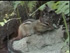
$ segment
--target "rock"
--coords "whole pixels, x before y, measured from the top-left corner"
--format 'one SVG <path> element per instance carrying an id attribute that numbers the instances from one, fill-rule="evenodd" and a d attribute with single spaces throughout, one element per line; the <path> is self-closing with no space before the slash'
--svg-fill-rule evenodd
<path id="1" fill-rule="evenodd" d="M 62 27 L 60 27 L 60 28 L 50 32 L 46 32 L 46 33 L 40 35 L 34 34 L 32 36 L 26 37 L 18 41 L 16 41 L 13 43 L 13 47 L 14 49 L 22 51 L 22 53 L 61 53 L 61 48 L 62 48 L 64 43 L 62 39 L 63 35 Z M 20 45 L 21 45 L 21 46 L 20 47 Z"/>
<path id="2" fill-rule="evenodd" d="M 28 38 L 27 36 L 26 38 L 24 38 L 20 40 L 13 43 L 13 48 L 16 50 L 22 50 L 20 51 L 24 52 L 28 51 L 28 47 L 26 42 Z M 17 45 L 16 46 L 16 44 L 17 44 Z M 18 49 L 18 47 L 19 47 L 19 48 Z"/>
<path id="3" fill-rule="evenodd" d="M 63 34 L 62 27 L 60 28 L 55 30 L 47 33 L 43 35 L 46 43 L 48 45 L 56 44 L 56 43 L 64 41 L 61 39 L 63 38 Z M 46 35 L 46 36 L 45 37 L 45 35 Z"/>

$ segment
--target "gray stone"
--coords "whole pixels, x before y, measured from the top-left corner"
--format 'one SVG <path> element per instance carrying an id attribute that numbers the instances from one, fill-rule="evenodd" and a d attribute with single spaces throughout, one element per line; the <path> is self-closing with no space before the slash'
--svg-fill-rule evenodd
<path id="1" fill-rule="evenodd" d="M 16 44 L 13 44 L 14 47 L 13 48 L 17 50 L 21 50 L 22 52 L 23 53 L 61 53 L 61 48 L 62 48 L 64 43 L 62 39 L 63 35 L 63 33 L 62 28 L 58 28 L 60 29 L 57 29 L 52 32 L 48 32 L 44 34 L 39 35 L 35 34 L 31 35 L 33 36 L 26 37 L 18 41 L 15 41 L 14 43 Z M 17 42 L 19 43 L 18 45 Z"/>

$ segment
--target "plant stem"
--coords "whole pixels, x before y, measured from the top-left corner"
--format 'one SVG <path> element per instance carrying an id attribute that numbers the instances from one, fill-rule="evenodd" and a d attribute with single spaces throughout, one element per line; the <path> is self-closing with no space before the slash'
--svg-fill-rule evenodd
<path id="1" fill-rule="evenodd" d="M 68 34 L 68 37 L 65 41 L 65 46 L 66 44 L 69 40 L 69 36 L 68 27 L 66 22 L 64 13 L 62 13 L 63 20 L 65 25 L 67 36 Z"/>

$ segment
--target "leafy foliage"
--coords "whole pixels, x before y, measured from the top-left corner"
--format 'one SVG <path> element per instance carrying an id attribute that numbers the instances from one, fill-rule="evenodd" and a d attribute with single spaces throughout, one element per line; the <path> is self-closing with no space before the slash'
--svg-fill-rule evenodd
<path id="1" fill-rule="evenodd" d="M 69 7 L 69 1 L 60 1 L 54 2 L 56 1 L 52 1 L 45 3 L 48 4 L 49 7 L 55 10 L 55 12 L 59 14 L 60 13 L 64 12 L 64 14 L 68 14 L 66 15 L 70 16 Z"/>
<path id="2" fill-rule="evenodd" d="M 45 8 L 45 4 L 47 4 L 51 9 L 55 10 L 56 13 L 59 14 L 63 12 L 65 13 L 63 14 L 68 14 L 66 15 L 70 16 L 69 7 L 69 1 L 56 1 L 58 2 L 52 1 L 48 1 L 50 2 L 47 2 L 39 7 L 38 9 L 31 14 L 32 15 L 37 11 L 39 10 L 43 10 Z"/>
<path id="3" fill-rule="evenodd" d="M 36 5 L 37 1 L 30 1 L 27 5 L 29 9 L 30 13 Z"/>
<path id="4" fill-rule="evenodd" d="M 14 9 L 16 9 L 19 3 L 20 4 L 23 6 L 25 6 L 23 5 L 27 6 L 30 12 L 34 9 L 32 8 L 35 7 L 37 2 L 38 1 L 15 1 L 14 4 Z"/>
<path id="5" fill-rule="evenodd" d="M 31 17 L 34 13 L 35 15 L 35 12 L 39 10 L 43 10 L 45 8 L 45 4 L 47 4 L 51 9 L 56 10 L 54 11 L 58 14 L 64 12 L 64 14 L 68 14 L 66 15 L 70 16 L 69 7 L 69 1 L 56 1 L 58 2 L 53 1 L 50 1 L 46 2 L 46 3 L 42 5 L 31 14 L 30 13 Z M 25 5 L 26 6 L 27 5 L 30 12 L 32 12 L 34 7 L 35 7 L 38 1 L 13 1 L 14 5 L 14 10 L 17 8 L 18 4 Z"/>

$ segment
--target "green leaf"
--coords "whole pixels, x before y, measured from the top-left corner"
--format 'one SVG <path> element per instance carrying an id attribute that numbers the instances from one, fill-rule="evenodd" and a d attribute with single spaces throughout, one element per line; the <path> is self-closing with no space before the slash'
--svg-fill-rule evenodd
<path id="1" fill-rule="evenodd" d="M 15 2 L 14 9 L 16 9 L 16 7 L 17 7 L 20 2 L 21 4 L 21 1 L 15 1 L 14 4 Z"/>
<path id="2" fill-rule="evenodd" d="M 43 10 L 45 8 L 45 4 L 44 4 L 38 8 L 40 9 L 38 10 Z"/>
<path id="3" fill-rule="evenodd" d="M 69 14 L 69 9 L 68 9 L 63 13 L 68 14 Z"/>
<path id="4" fill-rule="evenodd" d="M 2 27 L 5 23 L 4 22 L 0 22 L 0 24 Z"/>
<path id="5" fill-rule="evenodd" d="M 54 1 L 50 1 L 45 4 L 48 4 L 49 7 L 53 9 Z"/>
<path id="6" fill-rule="evenodd" d="M 52 8 L 54 11 L 56 9 L 55 13 L 56 12 L 58 14 L 64 12 L 64 14 L 68 14 L 69 17 L 69 1 L 58 1 L 55 3 L 54 1 L 50 1 L 46 3 L 48 4 L 48 6 Z"/>
<path id="7" fill-rule="evenodd" d="M 27 4 L 28 7 L 30 12 L 32 12 L 33 8 L 37 6 L 36 5 L 37 1 L 29 1 Z"/>

